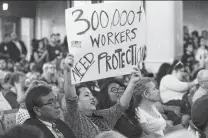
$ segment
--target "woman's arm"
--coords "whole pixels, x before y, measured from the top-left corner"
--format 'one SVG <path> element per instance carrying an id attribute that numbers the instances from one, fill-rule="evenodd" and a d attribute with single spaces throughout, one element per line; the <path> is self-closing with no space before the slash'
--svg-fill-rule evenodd
<path id="1" fill-rule="evenodd" d="M 71 84 L 71 68 L 73 65 L 74 60 L 73 57 L 74 59 L 73 55 L 69 54 L 68 54 L 64 61 L 63 65 L 64 69 L 64 81 L 65 79 L 64 83 L 64 87 L 65 97 L 68 98 L 72 98 L 77 96 L 76 93 L 76 91 L 74 85 Z"/>
<path id="2" fill-rule="evenodd" d="M 134 89 L 136 85 L 136 84 L 142 76 L 139 67 L 135 68 L 134 67 L 134 72 L 133 72 L 129 83 L 126 89 L 120 99 L 120 102 L 121 106 L 125 107 L 129 105 L 131 99 L 134 91 Z"/>
<path id="3" fill-rule="evenodd" d="M 135 69 L 135 71 L 133 73 L 130 81 L 129 84 L 121 97 L 118 103 L 110 108 L 98 111 L 95 112 L 96 115 L 104 117 L 104 118 L 107 122 L 110 128 L 113 128 L 115 125 L 117 121 L 125 111 L 127 109 L 133 94 L 134 88 L 137 82 L 141 77 L 141 74 L 139 69 Z"/>
<path id="4" fill-rule="evenodd" d="M 183 82 L 174 78 L 166 77 L 168 78 L 166 78 L 162 81 L 162 85 L 163 85 L 167 88 L 174 91 L 179 92 L 183 92 L 183 93 L 187 91 L 194 86 L 198 84 L 198 82 L 199 81 L 195 80 L 191 82 Z"/>

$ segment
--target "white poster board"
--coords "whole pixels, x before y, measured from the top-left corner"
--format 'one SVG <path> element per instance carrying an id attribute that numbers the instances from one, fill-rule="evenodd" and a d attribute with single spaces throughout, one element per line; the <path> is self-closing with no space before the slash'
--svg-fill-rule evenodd
<path id="1" fill-rule="evenodd" d="M 142 60 L 143 54 L 143 46 L 145 45 L 146 37 L 146 22 L 144 10 L 142 1 L 119 1 L 115 3 L 108 3 L 94 4 L 79 6 L 67 9 L 65 13 L 66 17 L 66 30 L 69 48 L 69 52 L 73 54 L 75 58 L 74 66 L 72 70 L 72 82 L 73 84 L 105 78 L 128 74 L 132 72 L 132 67 Z"/>

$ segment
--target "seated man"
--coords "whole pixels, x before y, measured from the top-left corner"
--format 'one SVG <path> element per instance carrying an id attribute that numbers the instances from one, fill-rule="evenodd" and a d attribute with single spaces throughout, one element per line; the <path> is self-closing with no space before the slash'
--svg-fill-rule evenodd
<path id="1" fill-rule="evenodd" d="M 208 135 L 208 105 L 207 107 L 208 101 L 208 95 L 204 95 L 204 96 L 200 98 L 195 101 L 192 107 L 191 114 L 192 121 L 195 126 L 196 128 L 197 126 L 197 131 L 199 132 L 200 138 L 206 138 Z"/>
<path id="2" fill-rule="evenodd" d="M 34 126 L 26 125 L 19 125 L 12 127 L 13 128 L 7 130 L 6 132 L 1 135 L 3 136 L 0 136 L 2 138 L 18 138 L 16 137 L 23 138 L 45 138 L 45 137 L 42 131 L 38 128 Z"/>
<path id="3" fill-rule="evenodd" d="M 24 124 L 31 125 L 33 125 L 37 127 L 42 130 L 46 138 L 75 138 L 75 137 L 72 131 L 63 121 L 59 119 L 61 114 L 60 113 L 60 107 L 58 101 L 53 93 L 52 88 L 46 84 L 41 84 L 43 85 L 37 85 L 30 88 L 28 90 L 25 101 L 26 105 L 26 107 L 31 117 L 24 122 Z"/>
<path id="4" fill-rule="evenodd" d="M 193 103 L 198 99 L 204 95 L 207 95 L 208 93 L 208 70 L 200 70 L 197 76 L 198 81 L 200 86 L 196 92 L 194 94 L 192 100 Z"/>

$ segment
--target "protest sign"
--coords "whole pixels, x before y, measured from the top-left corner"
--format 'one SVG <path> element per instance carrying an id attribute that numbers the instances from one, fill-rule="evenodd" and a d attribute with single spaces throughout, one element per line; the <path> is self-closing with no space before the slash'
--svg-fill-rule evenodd
<path id="1" fill-rule="evenodd" d="M 146 31 L 146 23 L 144 10 L 142 1 L 119 1 L 115 3 L 109 3 L 93 4 L 75 7 L 67 9 L 65 13 L 67 39 L 68 39 L 69 52 L 75 56 L 75 63 L 71 73 L 72 77 L 72 84 L 89 81 L 96 80 L 104 78 L 117 76 L 131 73 L 133 66 L 143 59 L 143 46 L 145 45 Z"/>

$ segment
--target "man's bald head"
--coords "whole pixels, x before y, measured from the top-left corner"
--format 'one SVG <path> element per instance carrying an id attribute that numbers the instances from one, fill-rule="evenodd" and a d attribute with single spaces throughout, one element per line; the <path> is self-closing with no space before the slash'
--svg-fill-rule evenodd
<path id="1" fill-rule="evenodd" d="M 206 82 L 208 83 L 208 70 L 203 70 L 205 69 L 201 70 L 200 70 L 197 75 L 197 77 L 198 81 L 201 86 L 204 85 L 205 81 Z M 207 87 L 205 86 L 203 86 L 203 87 Z M 207 86 L 208 87 L 208 84 Z"/>

